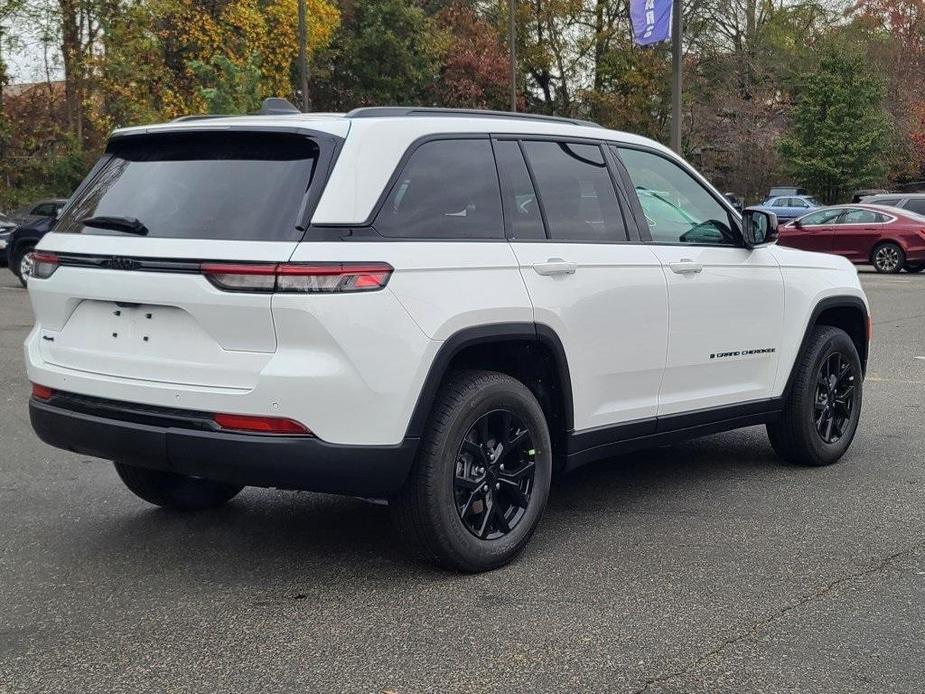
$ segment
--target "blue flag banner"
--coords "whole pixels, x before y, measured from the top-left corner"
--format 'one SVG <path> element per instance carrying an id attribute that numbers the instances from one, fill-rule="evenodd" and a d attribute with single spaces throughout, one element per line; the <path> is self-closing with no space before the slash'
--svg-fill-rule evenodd
<path id="1" fill-rule="evenodd" d="M 635 43 L 641 46 L 649 45 L 670 39 L 670 33 L 672 6 L 672 0 L 630 0 L 630 12 Z"/>

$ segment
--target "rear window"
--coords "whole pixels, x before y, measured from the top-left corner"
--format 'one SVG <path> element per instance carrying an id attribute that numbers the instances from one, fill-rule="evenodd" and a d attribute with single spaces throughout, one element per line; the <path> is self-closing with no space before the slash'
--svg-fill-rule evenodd
<path id="1" fill-rule="evenodd" d="M 205 239 L 288 241 L 301 239 L 300 216 L 319 156 L 318 144 L 306 136 L 281 133 L 224 131 L 219 133 L 174 133 L 116 139 L 110 144 L 108 160 L 75 199 L 56 227 L 56 232 L 116 235 L 122 233 L 83 225 L 80 220 L 104 216 L 137 219 L 148 229 L 147 237 Z"/>

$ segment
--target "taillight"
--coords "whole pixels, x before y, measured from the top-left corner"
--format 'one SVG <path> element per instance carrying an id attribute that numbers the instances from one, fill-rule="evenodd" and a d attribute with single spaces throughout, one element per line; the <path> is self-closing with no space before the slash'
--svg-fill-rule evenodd
<path id="1" fill-rule="evenodd" d="M 58 256 L 54 254 L 40 251 L 35 251 L 32 256 L 33 264 L 30 277 L 38 279 L 47 279 L 54 273 L 59 266 L 60 262 Z"/>
<path id="2" fill-rule="evenodd" d="M 50 400 L 55 395 L 55 390 L 46 386 L 33 383 L 32 386 L 32 397 L 39 400 L 46 401 Z"/>
<path id="3" fill-rule="evenodd" d="M 295 264 L 281 264 L 277 270 L 277 291 L 282 292 L 309 293 L 332 293 L 366 291 L 381 289 L 386 285 L 394 268 L 386 263 L 332 263 L 307 265 Z"/>
<path id="4" fill-rule="evenodd" d="M 295 420 L 277 417 L 270 417 L 230 414 L 215 414 L 212 419 L 220 428 L 228 430 L 256 433 L 296 435 L 311 435 L 310 431 L 303 425 Z"/>
<path id="5" fill-rule="evenodd" d="M 277 264 L 261 264 L 203 263 L 200 268 L 202 272 L 211 283 L 220 289 L 231 291 L 272 292 L 275 288 Z"/>
<path id="6" fill-rule="evenodd" d="M 213 285 L 226 291 L 300 293 L 338 293 L 374 291 L 385 287 L 393 271 L 393 266 L 382 262 L 359 263 L 343 262 L 320 262 L 309 264 L 290 263 L 272 264 L 220 263 L 202 263 L 201 271 Z"/>

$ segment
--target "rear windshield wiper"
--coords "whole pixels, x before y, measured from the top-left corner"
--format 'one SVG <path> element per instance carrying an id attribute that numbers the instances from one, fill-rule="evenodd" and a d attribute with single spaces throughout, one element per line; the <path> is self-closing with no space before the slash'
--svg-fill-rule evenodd
<path id="1" fill-rule="evenodd" d="M 81 224 L 91 227 L 111 230 L 140 235 L 147 235 L 150 231 L 138 218 L 113 216 L 93 216 L 79 220 Z"/>

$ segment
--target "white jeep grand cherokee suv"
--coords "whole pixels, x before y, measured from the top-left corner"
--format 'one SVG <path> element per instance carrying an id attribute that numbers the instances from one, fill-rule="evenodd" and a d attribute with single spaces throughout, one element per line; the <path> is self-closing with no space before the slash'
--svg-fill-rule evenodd
<path id="1" fill-rule="evenodd" d="M 772 246 L 777 222 L 771 213 L 747 210 L 742 219 L 709 183 L 674 153 L 653 141 L 580 121 L 500 113 L 404 108 L 364 108 L 342 115 L 300 115 L 273 103 L 257 116 L 189 119 L 115 131 L 104 155 L 39 245 L 29 288 L 37 323 L 24 345 L 33 392 L 29 414 L 40 438 L 63 449 L 108 459 L 131 491 L 153 504 L 186 511 L 222 505 L 247 485 L 339 493 L 388 501 L 401 534 L 426 558 L 466 572 L 498 568 L 523 549 L 544 513 L 552 473 L 629 450 L 762 423 L 782 458 L 807 465 L 832 464 L 847 450 L 858 426 L 869 335 L 868 307 L 854 268 L 843 258 Z"/>

